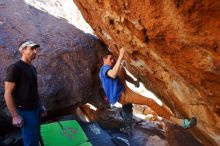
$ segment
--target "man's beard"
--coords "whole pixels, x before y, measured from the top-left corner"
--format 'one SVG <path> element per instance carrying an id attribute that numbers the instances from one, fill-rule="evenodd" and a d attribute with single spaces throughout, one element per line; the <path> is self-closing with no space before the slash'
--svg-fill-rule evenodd
<path id="1" fill-rule="evenodd" d="M 36 58 L 36 54 L 34 55 L 32 55 L 31 58 L 32 60 Z"/>

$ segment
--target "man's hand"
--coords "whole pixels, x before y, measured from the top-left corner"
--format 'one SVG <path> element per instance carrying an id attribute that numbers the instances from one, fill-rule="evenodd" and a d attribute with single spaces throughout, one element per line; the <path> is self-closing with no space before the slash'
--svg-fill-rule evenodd
<path id="1" fill-rule="evenodd" d="M 12 119 L 12 124 L 17 127 L 22 127 L 23 125 L 23 120 L 21 116 L 19 115 L 15 115 L 17 116 L 13 116 Z"/>
<path id="2" fill-rule="evenodd" d="M 47 113 L 47 109 L 43 106 L 41 108 L 42 110 L 41 115 L 42 117 L 46 117 Z"/>
<path id="3" fill-rule="evenodd" d="M 119 58 L 122 59 L 123 59 L 124 54 L 125 52 L 124 48 L 121 48 L 119 54 Z"/>
<path id="4" fill-rule="evenodd" d="M 135 85 L 136 88 L 139 88 L 140 87 L 140 83 L 139 80 L 136 80 L 134 85 Z"/>

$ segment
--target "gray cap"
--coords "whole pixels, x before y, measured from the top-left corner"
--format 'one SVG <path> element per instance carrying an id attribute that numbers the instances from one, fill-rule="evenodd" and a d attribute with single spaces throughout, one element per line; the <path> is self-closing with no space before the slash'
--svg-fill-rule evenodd
<path id="1" fill-rule="evenodd" d="M 26 47 L 34 47 L 38 48 L 41 46 L 37 44 L 30 40 L 28 41 L 27 41 L 20 45 L 19 50 L 20 51 Z"/>

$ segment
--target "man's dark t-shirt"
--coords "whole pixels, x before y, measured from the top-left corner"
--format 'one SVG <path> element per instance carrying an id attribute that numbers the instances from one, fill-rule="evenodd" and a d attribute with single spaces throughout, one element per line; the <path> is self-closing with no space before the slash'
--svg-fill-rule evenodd
<path id="1" fill-rule="evenodd" d="M 13 98 L 15 103 L 18 108 L 20 107 L 24 109 L 33 109 L 37 107 L 39 103 L 38 87 L 37 82 L 37 75 L 36 68 L 33 66 L 26 63 L 21 60 L 14 64 L 10 65 L 7 70 L 6 81 L 15 83 L 15 88 L 12 93 Z"/>

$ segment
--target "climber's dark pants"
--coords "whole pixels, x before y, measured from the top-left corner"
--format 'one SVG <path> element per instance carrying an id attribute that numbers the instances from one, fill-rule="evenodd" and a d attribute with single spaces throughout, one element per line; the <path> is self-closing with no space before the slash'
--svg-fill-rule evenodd
<path id="1" fill-rule="evenodd" d="M 128 131 L 126 132 L 131 132 L 127 134 L 131 134 L 132 130 L 132 124 L 133 116 L 133 112 L 132 107 L 133 107 L 131 103 L 126 103 L 128 104 L 124 104 L 122 107 L 122 110 L 121 115 L 123 119 L 124 123 L 124 128 Z"/>

